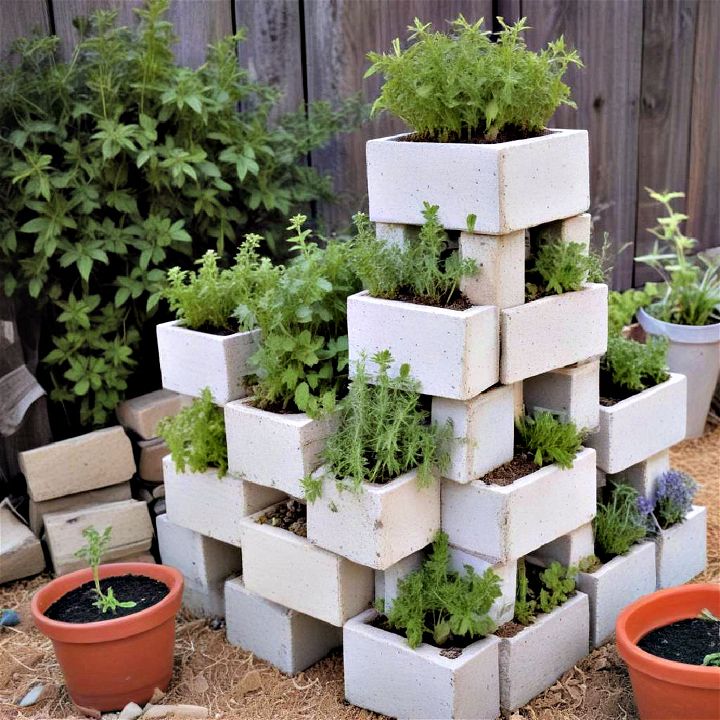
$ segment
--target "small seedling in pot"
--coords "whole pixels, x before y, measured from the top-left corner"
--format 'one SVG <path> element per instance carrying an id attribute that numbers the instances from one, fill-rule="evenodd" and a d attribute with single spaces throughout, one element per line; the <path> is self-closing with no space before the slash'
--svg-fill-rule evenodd
<path id="1" fill-rule="evenodd" d="M 101 588 L 99 574 L 99 567 L 102 556 L 110 540 L 112 528 L 107 526 L 101 534 L 93 526 L 83 529 L 83 535 L 88 543 L 75 553 L 76 557 L 86 560 L 92 569 L 95 591 L 98 597 L 97 601 L 92 604 L 104 613 L 109 611 L 116 612 L 117 607 L 126 608 L 134 608 L 137 603 L 133 601 L 120 601 L 114 595 L 112 587 L 108 587 L 104 594 Z"/>

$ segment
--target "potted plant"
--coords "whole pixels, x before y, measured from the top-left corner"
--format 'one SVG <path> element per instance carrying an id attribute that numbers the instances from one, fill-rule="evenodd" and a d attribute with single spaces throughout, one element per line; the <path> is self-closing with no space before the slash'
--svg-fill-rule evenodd
<path id="1" fill-rule="evenodd" d="M 522 706 L 550 685 L 588 653 L 589 610 L 588 599 L 584 593 L 576 591 L 577 567 L 566 567 L 555 561 L 545 569 L 519 559 L 518 566 L 517 595 L 513 620 L 497 629 L 495 635 L 500 638 L 499 658 L 500 672 L 500 703 L 503 710 L 512 711 Z"/>
<path id="2" fill-rule="evenodd" d="M 388 374 L 394 360 L 388 350 L 371 357 L 378 370 L 371 378 L 362 359 L 358 362 L 348 395 L 343 402 L 338 429 L 329 437 L 322 457 L 324 464 L 312 477 L 305 478 L 303 484 L 308 502 L 308 538 L 312 543 L 366 566 L 382 570 L 428 545 L 440 528 L 440 484 L 436 474 L 448 466 L 448 448 L 452 438 L 452 425 L 429 424 L 429 413 L 422 407 L 417 380 L 411 377 L 409 365 L 403 365 L 396 377 Z"/>
<path id="3" fill-rule="evenodd" d="M 234 265 L 222 270 L 218 264 L 219 256 L 209 249 L 200 260 L 197 272 L 186 271 L 174 266 L 167 273 L 167 284 L 162 293 L 178 319 L 157 325 L 157 339 L 163 387 L 188 395 L 198 396 L 204 386 L 209 387 L 218 403 L 222 404 L 246 395 L 245 379 L 252 372 L 248 359 L 258 350 L 259 332 L 255 327 L 254 304 L 277 279 L 278 271 L 267 258 L 261 258 L 258 253 L 260 235 L 248 234 L 236 256 Z"/>
<path id="4" fill-rule="evenodd" d="M 654 591 L 656 582 L 655 547 L 652 542 L 644 542 L 648 532 L 645 517 L 638 506 L 639 494 L 634 488 L 623 484 L 608 484 L 602 491 L 593 525 L 596 555 L 583 561 L 577 579 L 577 587 L 588 595 L 590 606 L 590 641 L 596 648 L 608 639 L 614 630 L 616 619 L 621 610 L 639 597 Z"/>
<path id="5" fill-rule="evenodd" d="M 349 349 L 352 366 L 365 355 L 372 355 L 387 348 L 394 359 L 389 371 L 396 374 L 402 365 L 410 363 L 423 394 L 463 400 L 473 397 L 498 382 L 498 309 L 492 306 L 472 306 L 459 290 L 461 279 L 477 271 L 475 261 L 460 258 L 458 251 L 448 252 L 448 237 L 438 219 L 438 207 L 425 203 L 422 215 L 424 223 L 415 241 L 399 247 L 388 244 L 376 235 L 366 216 L 360 214 L 355 217 L 357 231 L 352 254 L 353 263 L 366 290 L 347 298 Z"/>
<path id="6" fill-rule="evenodd" d="M 715 720 L 720 706 L 720 668 L 713 666 L 712 652 L 717 653 L 719 632 L 717 617 L 720 613 L 720 586 L 708 583 L 678 587 L 658 591 L 640 598 L 623 610 L 616 623 L 616 640 L 619 654 L 628 666 L 636 703 L 642 720 L 656 720 L 662 718 L 692 718 L 696 720 Z"/>
<path id="7" fill-rule="evenodd" d="M 346 623 L 343 629 L 343 646 L 346 699 L 352 704 L 395 717 L 418 718 L 493 718 L 499 716 L 498 653 L 499 640 L 490 635 L 496 626 L 487 613 L 500 593 L 500 579 L 489 569 L 480 576 L 469 566 L 459 573 L 450 569 L 448 537 L 440 531 L 435 539 L 431 553 L 420 568 L 400 581 L 397 596 L 389 610 L 381 606 L 364 612 Z"/>
<path id="8" fill-rule="evenodd" d="M 227 404 L 225 408 L 229 471 L 251 482 L 275 488 L 295 497 L 302 497 L 301 479 L 316 469 L 324 442 L 337 425 L 336 402 L 344 395 L 348 380 L 348 354 L 346 297 L 358 289 L 358 282 L 349 258 L 350 244 L 332 239 L 322 247 L 308 238 L 312 231 L 302 228 L 307 217 L 299 215 L 292 218 L 289 229 L 293 234 L 289 241 L 294 255 L 282 270 L 273 286 L 255 302 L 256 323 L 261 335 L 259 348 L 251 359 L 254 376 L 252 397 Z"/>
<path id="9" fill-rule="evenodd" d="M 496 562 L 519 558 L 591 521 L 596 510 L 595 451 L 581 447 L 583 435 L 572 423 L 561 422 L 548 412 L 540 412 L 530 416 L 522 416 L 516 422 L 516 448 L 514 458 L 477 480 L 464 485 L 443 479 L 441 492 L 442 528 L 449 534 L 452 545 Z"/>
<path id="10" fill-rule="evenodd" d="M 365 76 L 381 73 L 385 80 L 372 111 L 387 110 L 411 127 L 413 132 L 367 142 L 367 164 L 370 217 L 372 221 L 421 225 L 421 201 L 426 199 L 442 208 L 440 222 L 447 229 L 465 230 L 467 213 L 475 215 L 474 232 L 500 235 L 584 212 L 589 206 L 588 138 L 585 130 L 548 130 L 545 126 L 560 104 L 573 106 L 569 87 L 561 80 L 569 64 L 581 65 L 578 53 L 567 49 L 562 36 L 537 53 L 527 49 L 522 35 L 527 28 L 525 18 L 510 27 L 499 18 L 502 28 L 493 43 L 481 20 L 471 24 L 461 16 L 453 22 L 451 35 L 431 31 L 431 26 L 416 19 L 406 49 L 401 50 L 399 38 L 393 41 L 393 51 L 388 54 L 369 53 L 371 66 Z"/>
<path id="11" fill-rule="evenodd" d="M 240 519 L 282 498 L 282 494 L 269 488 L 253 485 L 228 473 L 228 457 L 223 410 L 215 404 L 209 388 L 204 388 L 198 398 L 174 416 L 163 419 L 158 426 L 158 433 L 166 442 L 170 453 L 163 458 L 163 469 L 166 507 L 169 520 L 173 523 L 235 546 L 240 544 Z"/>
<path id="12" fill-rule="evenodd" d="M 684 193 L 670 192 L 662 194 L 648 189 L 650 197 L 662 205 L 667 215 L 658 219 L 658 226 L 650 230 L 656 239 L 652 253 L 634 259 L 651 267 L 661 276 L 665 286 L 660 288 L 660 298 L 637 311 L 638 320 L 646 333 L 669 338 L 668 362 L 671 370 L 687 376 L 687 426 L 685 437 L 698 437 L 702 435 L 711 401 L 720 373 L 720 262 L 709 260 L 699 255 L 689 255 L 698 241 L 683 234 L 681 227 L 687 216 L 674 210 L 672 204 L 675 199 L 684 197 Z"/>
<path id="13" fill-rule="evenodd" d="M 31 604 L 31 612 L 37 628 L 52 641 L 56 656 L 65 678 L 69 694 L 76 705 L 98 711 L 118 710 L 131 702 L 145 704 L 157 689 L 166 690 L 172 675 L 176 614 L 182 601 L 183 576 L 173 567 L 143 563 L 100 564 L 104 549 L 110 541 L 111 527 L 101 533 L 90 527 L 83 530 L 88 544 L 77 553 L 89 562 L 90 567 L 55 579 L 34 594 Z"/>

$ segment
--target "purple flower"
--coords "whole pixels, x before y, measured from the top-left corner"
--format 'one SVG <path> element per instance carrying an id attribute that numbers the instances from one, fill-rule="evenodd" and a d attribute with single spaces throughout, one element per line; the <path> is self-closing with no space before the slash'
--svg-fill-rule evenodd
<path id="1" fill-rule="evenodd" d="M 653 499 L 650 499 L 640 495 L 637 499 L 637 509 L 641 515 L 648 516 L 652 514 L 654 510 L 655 504 Z"/>
<path id="2" fill-rule="evenodd" d="M 666 528 L 682 521 L 691 509 L 693 500 L 698 488 L 697 484 L 694 479 L 685 473 L 675 470 L 669 470 L 658 478 L 653 502 L 655 514 L 661 527 Z"/>

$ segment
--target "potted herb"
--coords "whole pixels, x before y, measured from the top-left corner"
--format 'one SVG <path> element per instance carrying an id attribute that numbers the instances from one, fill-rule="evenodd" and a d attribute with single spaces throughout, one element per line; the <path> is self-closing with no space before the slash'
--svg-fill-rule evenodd
<path id="1" fill-rule="evenodd" d="M 638 505 L 639 493 L 627 484 L 609 484 L 602 491 L 593 525 L 595 548 L 594 562 L 583 562 L 577 578 L 577 587 L 588 595 L 590 604 L 590 641 L 596 648 L 605 642 L 613 632 L 618 614 L 626 606 L 641 596 L 654 591 L 656 582 L 655 547 L 652 542 L 643 542 L 648 534 L 645 518 Z"/>
<path id="2" fill-rule="evenodd" d="M 222 404 L 246 395 L 244 380 L 252 372 L 248 360 L 257 350 L 259 339 L 254 310 L 255 301 L 277 280 L 278 271 L 267 258 L 261 258 L 257 250 L 261 236 L 248 234 L 236 257 L 234 265 L 223 270 L 218 266 L 218 254 L 209 249 L 199 262 L 197 273 L 174 267 L 167 272 L 167 285 L 162 293 L 178 319 L 157 326 L 157 339 L 163 387 L 188 395 L 198 396 L 203 387 L 208 386 L 218 403 Z"/>
<path id="3" fill-rule="evenodd" d="M 412 129 L 410 133 L 368 141 L 367 160 L 370 217 L 373 221 L 421 225 L 421 200 L 427 199 L 443 208 L 439 219 L 447 229 L 464 230 L 468 213 L 475 215 L 474 232 L 499 235 L 584 212 L 589 206 L 588 138 L 585 130 L 548 130 L 545 126 L 559 105 L 573 105 L 569 88 L 562 79 L 569 64 L 581 65 L 578 53 L 567 49 L 562 36 L 537 53 L 527 49 L 522 35 L 528 27 L 524 19 L 509 27 L 500 18 L 501 28 L 494 43 L 480 21 L 470 24 L 461 16 L 451 24 L 451 34 L 442 34 L 416 19 L 405 50 L 395 38 L 392 53 L 369 53 L 371 65 L 365 76 L 381 73 L 385 80 L 372 112 L 385 110 L 400 118 Z"/>
<path id="4" fill-rule="evenodd" d="M 628 666 L 637 708 L 642 720 L 654 720 L 658 718 L 692 718 L 696 720 L 715 720 L 720 706 L 720 671 L 712 657 L 717 657 L 720 632 L 717 619 L 720 614 L 720 586 L 708 583 L 671 588 L 656 592 L 638 599 L 621 613 L 616 623 L 616 640 L 619 654 Z"/>
<path id="5" fill-rule="evenodd" d="M 720 373 L 720 262 L 709 260 L 700 255 L 689 255 L 698 241 L 684 234 L 681 227 L 687 216 L 674 210 L 672 204 L 675 199 L 682 198 L 685 194 L 676 192 L 660 193 L 648 190 L 650 197 L 662 205 L 667 215 L 658 219 L 658 226 L 650 230 L 656 239 L 652 253 L 634 259 L 651 267 L 661 276 L 665 286 L 660 288 L 660 298 L 637 312 L 638 320 L 646 333 L 669 338 L 668 362 L 671 370 L 686 376 L 688 380 L 686 437 L 698 437 L 702 435 L 711 401 Z"/>
<path id="6" fill-rule="evenodd" d="M 360 214 L 355 217 L 357 232 L 351 258 L 365 290 L 348 298 L 347 303 L 350 360 L 353 365 L 364 355 L 371 355 L 388 349 L 394 359 L 389 371 L 396 374 L 403 364 L 410 363 L 423 394 L 463 400 L 474 397 L 498 381 L 498 310 L 491 306 L 472 306 L 460 291 L 460 279 L 477 271 L 474 261 L 461 259 L 457 251 L 449 251 L 447 235 L 438 219 L 438 207 L 425 203 L 422 215 L 424 223 L 415 241 L 399 247 L 388 244 L 377 236 L 366 216 Z"/>
<path id="7" fill-rule="evenodd" d="M 440 484 L 436 474 L 448 466 L 448 448 L 452 438 L 451 424 L 438 425 L 429 423 L 429 413 L 422 407 L 418 383 L 410 374 L 410 367 L 404 364 L 396 377 L 388 374 L 394 360 L 388 350 L 371 357 L 378 370 L 371 376 L 367 371 L 363 360 L 357 363 L 347 398 L 343 402 L 338 429 L 329 437 L 322 458 L 325 465 L 303 482 L 308 501 L 308 538 L 312 543 L 364 565 L 381 570 L 428 545 L 440 527 Z"/>
<path id="8" fill-rule="evenodd" d="M 272 286 L 255 304 L 256 322 L 261 334 L 260 346 L 250 360 L 254 374 L 253 397 L 225 405 L 229 470 L 253 483 L 276 488 L 295 497 L 302 497 L 301 479 L 316 469 L 324 442 L 337 425 L 336 403 L 345 393 L 348 381 L 348 354 L 346 297 L 358 289 L 358 282 L 349 257 L 349 243 L 333 240 L 327 241 L 323 247 L 309 239 L 311 230 L 302 228 L 307 217 L 299 215 L 292 218 L 289 229 L 293 234 L 289 241 L 293 255 Z"/>
<path id="9" fill-rule="evenodd" d="M 490 569 L 480 576 L 469 565 L 461 572 L 450 570 L 448 535 L 438 532 L 429 555 L 420 568 L 400 581 L 397 596 L 390 609 L 367 610 L 348 622 L 343 629 L 344 666 L 346 699 L 351 703 L 393 717 L 422 718 L 493 718 L 499 716 L 498 640 L 490 635 L 496 626 L 488 614 L 495 599 L 500 595 L 500 579 Z"/>
<path id="10" fill-rule="evenodd" d="M 174 416 L 163 419 L 158 426 L 158 433 L 166 442 L 170 453 L 163 458 L 163 468 L 166 504 L 168 517 L 173 523 L 235 546 L 240 544 L 240 519 L 281 498 L 281 494 L 268 488 L 252 485 L 228 473 L 228 458 L 223 410 L 215 405 L 209 388 L 204 388 L 198 398 Z"/>
<path id="11" fill-rule="evenodd" d="M 442 527 L 449 535 L 453 545 L 472 553 L 500 562 L 521 557 L 590 521 L 594 517 L 596 505 L 595 451 L 581 447 L 583 435 L 572 423 L 560 421 L 548 412 L 538 412 L 531 416 L 522 416 L 516 422 L 516 449 L 515 458 L 467 485 L 447 480 L 442 480 Z"/>
<path id="12" fill-rule="evenodd" d="M 132 702 L 144 705 L 157 689 L 166 690 L 172 674 L 176 614 L 182 602 L 183 576 L 173 567 L 143 563 L 100 564 L 103 552 L 110 540 L 111 527 L 101 533 L 90 527 L 82 531 L 88 542 L 77 554 L 89 562 L 90 567 L 56 578 L 38 591 L 32 598 L 31 612 L 37 628 L 52 640 L 56 656 L 65 678 L 69 694 L 76 705 L 99 711 L 117 710 Z"/>
<path id="13" fill-rule="evenodd" d="M 553 683 L 588 653 L 589 607 L 587 595 L 576 591 L 577 567 L 566 567 L 554 561 L 545 569 L 519 559 L 518 564 L 517 594 L 514 619 L 497 629 L 495 635 L 500 638 L 499 658 L 500 662 L 500 703 L 503 710 L 512 711 L 522 706 Z"/>

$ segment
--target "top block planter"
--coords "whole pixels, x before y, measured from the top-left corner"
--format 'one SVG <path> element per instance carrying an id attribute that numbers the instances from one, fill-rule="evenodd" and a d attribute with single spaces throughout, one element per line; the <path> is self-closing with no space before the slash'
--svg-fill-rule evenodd
<path id="1" fill-rule="evenodd" d="M 225 335 L 205 333 L 183 327 L 180 320 L 157 325 L 157 339 L 163 387 L 186 395 L 199 396 L 204 387 L 209 387 L 216 403 L 221 405 L 247 395 L 243 381 L 244 377 L 253 373 L 248 360 L 257 351 L 261 332 L 256 330 Z"/>
<path id="2" fill-rule="evenodd" d="M 585 212 L 590 206 L 588 138 L 587 130 L 550 130 L 540 137 L 495 144 L 436 143 L 401 141 L 408 135 L 399 135 L 368 141 L 366 148 L 370 220 L 377 222 L 422 225 L 423 200 L 439 205 L 440 221 L 447 230 L 467 230 L 467 215 L 476 214 L 473 232 L 495 235 L 505 234 Z"/>

